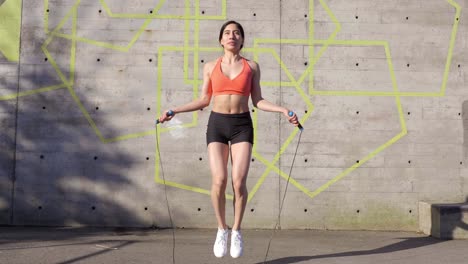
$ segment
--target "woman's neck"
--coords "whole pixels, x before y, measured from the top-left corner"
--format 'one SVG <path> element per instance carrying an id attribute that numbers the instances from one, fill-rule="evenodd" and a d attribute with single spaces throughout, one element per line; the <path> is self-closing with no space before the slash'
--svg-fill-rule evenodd
<path id="1" fill-rule="evenodd" d="M 233 63 L 238 61 L 242 58 L 241 57 L 239 53 L 236 53 L 225 51 L 223 58 L 223 62 L 226 63 Z"/>

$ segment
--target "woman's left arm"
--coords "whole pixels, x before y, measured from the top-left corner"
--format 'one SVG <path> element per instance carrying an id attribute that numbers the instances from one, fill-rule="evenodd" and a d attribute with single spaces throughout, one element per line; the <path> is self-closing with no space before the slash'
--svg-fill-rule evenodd
<path id="1" fill-rule="evenodd" d="M 252 79 L 252 84 L 251 97 L 253 105 L 257 108 L 264 111 L 273 112 L 277 112 L 281 113 L 288 118 L 289 122 L 290 122 L 296 125 L 298 124 L 298 120 L 296 115 L 294 112 L 293 116 L 289 116 L 290 111 L 286 108 L 275 104 L 268 101 L 262 97 L 260 83 L 260 78 L 261 74 L 259 65 L 253 61 L 249 61 L 250 66 L 253 74 Z"/>

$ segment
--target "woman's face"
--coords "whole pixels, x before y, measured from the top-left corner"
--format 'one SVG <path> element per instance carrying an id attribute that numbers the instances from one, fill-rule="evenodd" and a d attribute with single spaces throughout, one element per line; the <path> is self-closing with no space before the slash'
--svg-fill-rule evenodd
<path id="1" fill-rule="evenodd" d="M 240 50 L 244 40 L 243 39 L 239 30 L 236 24 L 230 24 L 225 27 L 225 28 L 222 34 L 222 37 L 220 43 L 224 48 L 225 50 L 234 51 L 238 51 Z"/>

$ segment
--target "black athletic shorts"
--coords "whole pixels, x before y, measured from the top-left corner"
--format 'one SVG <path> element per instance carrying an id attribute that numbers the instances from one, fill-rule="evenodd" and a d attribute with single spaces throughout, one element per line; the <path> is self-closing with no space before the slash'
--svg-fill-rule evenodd
<path id="1" fill-rule="evenodd" d="M 253 145 L 253 137 L 254 137 L 252 120 L 249 112 L 242 113 L 238 114 L 226 114 L 214 112 L 211 112 L 208 123 L 206 135 L 207 145 L 212 142 L 220 142 L 226 144 L 230 143 L 233 144 L 241 142 L 249 142 Z"/>

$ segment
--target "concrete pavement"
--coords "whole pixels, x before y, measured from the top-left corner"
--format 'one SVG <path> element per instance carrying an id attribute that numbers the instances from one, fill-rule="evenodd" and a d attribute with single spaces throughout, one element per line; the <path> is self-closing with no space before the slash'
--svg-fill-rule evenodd
<path id="1" fill-rule="evenodd" d="M 61 264 L 78 263 L 110 263 L 121 264 L 172 263 L 172 230 L 105 228 L 59 228 L 37 227 L 0 227 L 0 264 L 48 263 Z M 266 264 L 298 263 L 341 263 L 345 264 L 380 263 L 436 264 L 443 263 L 468 263 L 468 240 L 441 240 L 420 234 L 407 232 L 341 231 L 307 230 L 283 230 L 275 232 Z M 216 230 L 203 229 L 178 229 L 176 232 L 175 263 L 263 263 L 268 242 L 272 234 L 272 230 L 243 230 L 245 247 L 244 256 L 238 259 L 232 259 L 229 255 L 221 259 L 215 258 L 212 253 L 212 245 Z"/>

